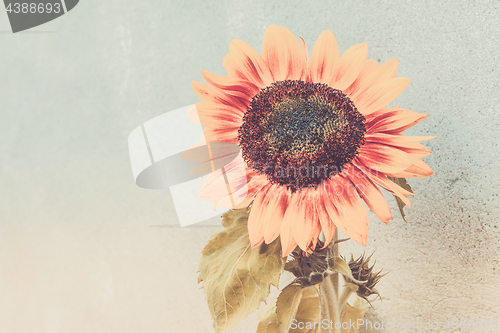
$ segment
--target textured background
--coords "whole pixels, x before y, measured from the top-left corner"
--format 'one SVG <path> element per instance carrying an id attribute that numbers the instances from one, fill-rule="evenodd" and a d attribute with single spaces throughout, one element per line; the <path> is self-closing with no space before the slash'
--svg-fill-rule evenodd
<path id="1" fill-rule="evenodd" d="M 199 101 L 191 88 L 191 80 L 202 81 L 200 69 L 224 75 L 222 61 L 232 39 L 240 38 L 260 51 L 265 28 L 272 23 L 284 26 L 307 41 L 310 49 L 322 30 L 329 29 L 336 35 L 341 53 L 354 44 L 368 42 L 370 58 L 383 62 L 397 56 L 400 65 L 398 75 L 411 78 L 411 84 L 397 101 L 400 105 L 431 116 L 408 133 L 439 136 L 425 144 L 434 152 L 426 161 L 435 171 L 435 177 L 410 181 L 417 194 L 406 224 L 399 216 L 391 199 L 395 218 L 387 227 L 372 215 L 367 249 L 355 244 L 343 245 L 344 253 L 376 252 L 377 266 L 390 272 L 378 286 L 384 301 L 375 301 L 368 315 L 373 321 L 443 321 L 449 318 L 500 318 L 499 209 L 499 144 L 500 2 L 495 1 L 189 1 L 98 1 L 86 0 L 65 16 L 24 33 L 11 34 L 6 13 L 0 10 L 0 102 L 0 325 L 3 332 L 21 333 L 146 332 L 211 332 L 211 321 L 202 290 L 196 284 L 197 259 L 204 244 L 217 227 L 172 229 L 174 212 L 168 191 L 143 190 L 134 184 L 127 152 L 127 136 L 135 127 L 159 114 Z M 257 320 L 254 314 L 238 325 L 234 332 L 254 332 Z"/>

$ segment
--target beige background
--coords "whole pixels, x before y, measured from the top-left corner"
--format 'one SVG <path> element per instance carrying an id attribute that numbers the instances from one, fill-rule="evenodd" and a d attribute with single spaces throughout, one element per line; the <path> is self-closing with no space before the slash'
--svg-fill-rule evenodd
<path id="1" fill-rule="evenodd" d="M 342 246 L 344 253 L 376 250 L 377 266 L 390 272 L 378 286 L 384 301 L 375 301 L 369 315 L 372 320 L 397 322 L 479 318 L 500 318 L 499 209 L 499 145 L 500 5 L 499 1 L 189 1 L 83 1 L 65 16 L 24 33 L 10 34 L 6 12 L 0 11 L 0 267 L 0 331 L 9 333 L 154 332 L 211 332 L 211 322 L 202 291 L 197 287 L 196 274 L 199 251 L 216 227 L 173 229 L 175 213 L 168 191 L 143 190 L 134 184 L 128 157 L 127 136 L 137 126 L 157 115 L 199 101 L 191 88 L 191 80 L 201 81 L 200 69 L 224 75 L 222 60 L 233 38 L 242 39 L 260 51 L 265 28 L 270 24 L 283 25 L 306 40 L 310 48 L 323 30 L 329 29 L 336 35 L 341 53 L 356 43 L 368 42 L 370 58 L 383 62 L 398 56 L 400 66 L 398 74 L 412 79 L 410 86 L 398 99 L 400 105 L 431 116 L 409 133 L 440 136 L 426 144 L 434 153 L 425 160 L 435 171 L 435 177 L 410 182 L 417 194 L 407 224 L 398 215 L 387 227 L 372 215 L 367 249 L 354 244 Z M 234 332 L 254 332 L 257 323 L 255 314 L 240 324 Z"/>

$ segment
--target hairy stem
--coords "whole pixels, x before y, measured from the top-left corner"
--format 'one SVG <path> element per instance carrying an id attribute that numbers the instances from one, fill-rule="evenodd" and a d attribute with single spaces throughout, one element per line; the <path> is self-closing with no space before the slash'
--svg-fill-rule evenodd
<path id="1" fill-rule="evenodd" d="M 348 283 L 340 289 L 340 281 L 341 277 L 339 273 L 334 271 L 333 273 L 325 277 L 320 286 L 320 302 L 321 306 L 320 315 L 320 323 L 324 323 L 323 320 L 327 320 L 329 324 L 327 328 L 326 325 L 319 325 L 321 326 L 318 333 L 340 333 L 346 331 L 341 329 L 345 309 L 349 296 L 356 292 L 358 288 L 355 284 Z M 335 257 L 339 257 L 339 244 L 337 230 L 332 240 L 328 247 L 333 250 L 333 252 Z"/>
<path id="2" fill-rule="evenodd" d="M 327 329 L 322 324 L 318 332 L 319 333 L 340 333 L 340 329 L 335 328 L 335 323 L 340 322 L 340 312 L 338 296 L 339 295 L 338 290 L 339 277 L 337 272 L 335 272 L 324 279 L 320 286 L 321 304 L 320 323 L 323 323 L 323 320 L 327 319 L 329 323 L 333 323 L 333 325 L 329 324 Z M 333 246 L 334 255 L 338 257 L 338 243 L 336 243 L 338 236 L 337 230 L 329 246 Z"/>
<path id="3" fill-rule="evenodd" d="M 335 257 L 339 257 L 339 242 L 337 242 L 338 240 L 338 229 L 336 229 L 335 232 L 332 242 L 333 242 L 333 249 Z M 338 273 L 334 273 L 332 277 L 333 283 L 335 290 L 335 294 L 338 295 L 339 295 L 339 275 Z"/>

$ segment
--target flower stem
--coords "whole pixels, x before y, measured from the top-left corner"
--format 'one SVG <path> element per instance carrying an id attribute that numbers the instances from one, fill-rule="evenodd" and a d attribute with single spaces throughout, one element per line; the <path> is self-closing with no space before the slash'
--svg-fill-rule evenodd
<path id="1" fill-rule="evenodd" d="M 339 257 L 339 243 L 337 242 L 338 240 L 338 229 L 336 229 L 334 235 L 332 242 L 333 242 L 333 249 L 335 257 Z M 339 295 L 339 274 L 335 272 L 332 276 L 333 283 L 336 295 Z"/>
<path id="2" fill-rule="evenodd" d="M 338 272 L 334 271 L 333 273 L 325 277 L 320 286 L 320 302 L 321 306 L 320 315 L 320 324 L 326 319 L 329 324 L 327 328 L 326 325 L 320 325 L 318 333 L 333 333 L 350 332 L 350 330 L 341 329 L 345 310 L 348 298 L 359 288 L 355 285 L 351 283 L 346 284 L 340 291 L 340 276 Z M 328 247 L 332 249 L 335 257 L 339 257 L 339 247 L 337 230 L 332 240 Z"/>
<path id="3" fill-rule="evenodd" d="M 334 323 L 327 328 L 322 325 L 321 324 L 318 333 L 340 333 L 340 329 L 335 328 L 335 323 L 340 322 L 340 310 L 338 297 L 339 281 L 339 277 L 337 272 L 333 272 L 333 274 L 326 276 L 320 286 L 320 294 L 321 296 L 320 300 L 321 304 L 320 317 L 320 323 L 323 323 L 323 320 L 327 319 L 329 323 Z M 338 243 L 336 243 L 338 236 L 337 230 L 335 234 L 329 246 L 329 247 L 333 246 L 334 255 L 338 257 Z"/>

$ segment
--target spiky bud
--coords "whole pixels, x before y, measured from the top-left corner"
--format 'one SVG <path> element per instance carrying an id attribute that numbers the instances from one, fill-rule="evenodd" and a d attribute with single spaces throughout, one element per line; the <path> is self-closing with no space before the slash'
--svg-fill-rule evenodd
<path id="1" fill-rule="evenodd" d="M 351 281 L 348 277 L 346 280 L 351 283 L 358 285 L 357 295 L 362 298 L 369 302 L 367 298 L 371 295 L 376 294 L 380 299 L 380 294 L 374 287 L 385 274 L 381 274 L 382 271 L 374 272 L 373 270 L 375 265 L 370 266 L 369 261 L 372 255 L 365 258 L 364 254 L 356 259 L 354 259 L 352 255 L 350 260 L 348 264 L 351 270 L 354 277 L 358 280 L 367 282 L 359 284 L 355 281 Z"/>

